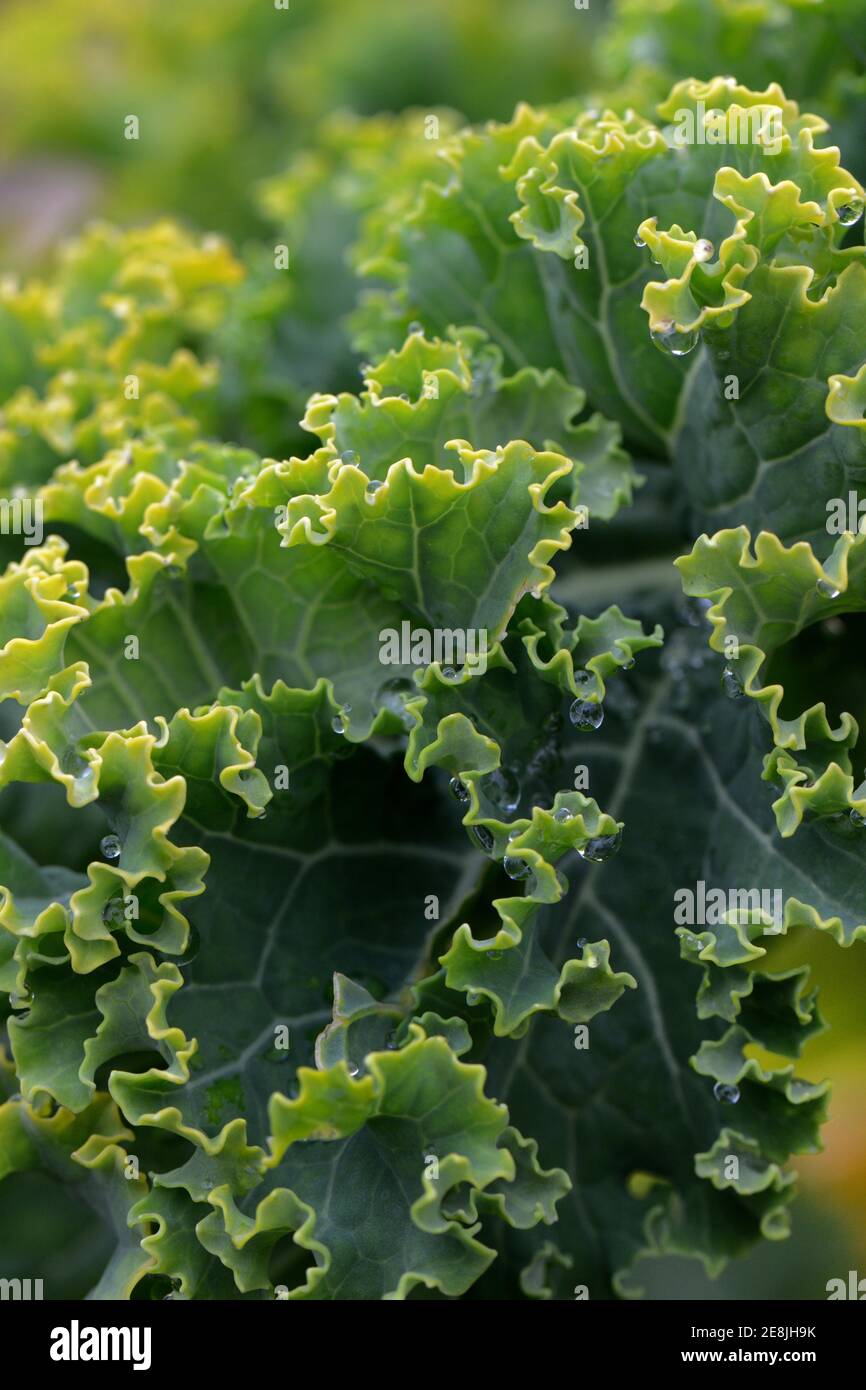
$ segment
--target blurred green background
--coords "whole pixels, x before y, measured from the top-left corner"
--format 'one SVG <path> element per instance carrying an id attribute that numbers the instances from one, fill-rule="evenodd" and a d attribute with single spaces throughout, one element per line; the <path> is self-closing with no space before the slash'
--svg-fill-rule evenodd
<path id="1" fill-rule="evenodd" d="M 338 316 L 345 235 L 322 236 L 346 216 L 345 171 L 335 153 L 343 111 L 361 116 L 448 108 L 471 121 L 509 117 L 517 101 L 556 102 L 583 96 L 588 106 L 639 106 L 647 116 L 676 79 L 730 73 L 754 87 L 777 81 L 802 105 L 827 117 L 851 171 L 866 177 L 866 11 L 863 0 L 590 0 L 585 10 L 568 0 L 299 0 L 279 9 L 273 0 L 74 0 L 0 0 L 0 244 L 5 268 L 42 273 L 58 242 L 98 215 L 133 226 L 170 213 L 195 230 L 224 232 L 253 266 L 268 236 L 268 210 L 297 218 L 299 195 L 319 203 L 311 217 L 321 264 Z M 773 964 L 781 969 L 811 959 L 828 1029 L 810 1042 L 797 1072 L 813 1080 L 832 1078 L 833 1092 L 824 1153 L 798 1161 L 801 1189 L 791 1240 L 771 1244 L 711 1283 L 691 1261 L 645 1262 L 637 1280 L 655 1298 L 824 1298 L 826 1278 L 866 1267 L 866 1110 L 863 1095 L 866 945 L 841 953 L 830 940 L 798 932 L 772 945 Z M 25 1244 L 32 1254 L 34 1208 L 42 1214 L 45 1236 L 65 1229 L 74 1259 L 59 1253 L 57 1282 L 76 1297 L 92 1283 L 104 1254 L 100 1230 L 82 1231 L 92 1218 L 46 1181 L 26 1174 L 0 1186 L 1 1276 L 15 1273 Z M 390 125 L 377 126 L 369 147 L 387 161 Z M 277 181 L 264 197 L 261 182 L 291 169 L 288 194 Z M 325 344 L 331 362 L 346 350 L 345 342 L 330 337 Z M 139 117 L 140 139 L 123 137 L 128 115 Z"/>

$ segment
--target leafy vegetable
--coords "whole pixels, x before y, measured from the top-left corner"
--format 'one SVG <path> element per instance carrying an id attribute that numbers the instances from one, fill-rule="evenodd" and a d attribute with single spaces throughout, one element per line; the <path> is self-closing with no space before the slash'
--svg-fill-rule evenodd
<path id="1" fill-rule="evenodd" d="M 700 1258 L 709 1272 L 790 1229 L 791 1155 L 817 1151 L 828 1089 L 796 1077 L 796 1059 L 821 1022 L 806 968 L 773 969 L 773 937 L 806 925 L 846 946 L 866 936 L 861 890 L 866 804 L 857 714 L 835 706 L 843 638 L 866 605 L 862 535 L 828 528 L 834 498 L 857 508 L 864 463 L 864 249 L 850 234 L 866 194 L 814 117 L 772 83 L 762 91 L 709 75 L 678 81 L 657 108 L 520 105 L 510 121 L 464 128 L 446 111 L 429 143 L 423 114 L 327 120 L 313 150 L 264 187 L 261 206 L 299 258 L 287 279 L 265 244 L 238 249 L 164 221 L 128 232 L 95 225 L 65 251 L 49 279 L 4 285 L 0 473 L 8 497 L 37 510 L 45 536 L 4 536 L 9 562 L 0 581 L 0 989 L 9 1047 L 0 1072 L 0 1171 L 6 1187 L 46 1173 L 100 1216 L 105 1257 L 89 1296 L 332 1299 L 611 1297 L 639 1292 L 642 1260 L 675 1252 Z M 720 2 L 690 8 L 714 19 L 734 57 L 764 10 Z M 816 631 L 829 645 L 821 691 L 807 690 L 796 648 Z M 718 912 L 678 919 L 675 903 L 701 886 L 724 890 Z M 619 67 L 642 17 L 628 4 L 604 62 Z M 683 63 L 675 2 L 658 33 L 671 66 Z M 719 120 L 757 139 L 706 139 Z"/>

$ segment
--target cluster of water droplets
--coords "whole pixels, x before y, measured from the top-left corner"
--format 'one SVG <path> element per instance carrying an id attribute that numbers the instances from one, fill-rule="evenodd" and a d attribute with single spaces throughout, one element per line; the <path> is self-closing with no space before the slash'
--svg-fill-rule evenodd
<path id="1" fill-rule="evenodd" d="M 601 727 L 604 719 L 604 708 L 600 701 L 593 699 L 578 697 L 571 704 L 569 710 L 569 720 L 579 731 L 588 732 L 596 730 Z M 574 681 L 576 686 L 587 688 L 593 683 L 593 676 L 591 672 L 582 668 L 574 671 Z"/>
<path id="2" fill-rule="evenodd" d="M 562 715 L 554 711 L 545 722 L 545 729 L 550 736 L 527 762 L 522 780 L 514 768 L 505 765 L 494 770 L 480 784 L 481 801 L 489 801 L 499 816 L 511 816 L 517 810 L 523 795 L 538 809 L 551 810 L 553 821 L 563 826 L 574 818 L 574 813 L 566 806 L 553 807 L 552 799 L 543 791 L 558 773 L 561 754 L 557 741 L 562 725 Z M 581 668 L 574 671 L 574 685 L 588 693 L 573 700 L 568 710 L 570 722 L 581 732 L 592 732 L 601 727 L 604 719 L 604 708 L 600 700 L 589 695 L 597 679 L 590 670 Z M 594 863 L 603 863 L 613 857 L 622 846 L 622 830 L 610 834 L 592 836 L 583 845 L 574 847 L 581 858 Z M 501 860 L 503 871 L 513 881 L 529 885 L 535 880 L 533 865 L 520 853 L 508 849 Z M 484 825 L 469 826 L 470 837 L 483 853 L 491 857 L 496 851 L 496 836 Z M 462 808 L 467 809 L 471 802 L 470 788 L 456 775 L 449 782 L 451 794 Z M 511 830 L 508 837 L 510 841 L 519 837 L 526 827 L 518 827 Z M 557 870 L 557 879 L 564 892 L 568 890 L 568 881 Z M 634 666 L 634 658 L 628 656 L 621 664 L 625 670 Z"/>

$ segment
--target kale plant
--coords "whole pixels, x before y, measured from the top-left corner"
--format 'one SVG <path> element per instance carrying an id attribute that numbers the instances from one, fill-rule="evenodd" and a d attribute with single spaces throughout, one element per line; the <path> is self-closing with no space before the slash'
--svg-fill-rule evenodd
<path id="1" fill-rule="evenodd" d="M 44 1173 L 93 1215 L 84 1291 L 99 1299 L 611 1298 L 637 1292 L 644 1258 L 674 1253 L 698 1257 L 710 1271 L 789 1230 L 794 1182 L 788 1159 L 818 1150 L 828 1088 L 796 1077 L 796 1058 L 821 1024 L 806 968 L 772 970 L 773 938 L 805 925 L 845 946 L 864 937 L 863 689 L 846 680 L 844 654 L 866 608 L 866 383 L 864 191 L 817 116 L 782 91 L 676 72 L 639 113 L 622 101 L 519 106 L 510 120 L 466 127 L 449 111 L 326 119 L 308 151 L 258 193 L 271 238 L 240 250 L 167 220 L 129 231 L 95 224 L 62 252 L 49 276 L 0 287 L 0 449 L 5 571 L 0 581 L 0 1004 L 9 1044 L 0 1058 L 0 1177 L 23 1184 Z M 626 80 L 635 7 L 625 3 L 605 61 Z M 64 1201 L 39 1253 L 49 1270 L 74 1228 Z M 717 10 L 736 56 L 737 4 L 718 1 Z M 825 101 L 858 81 L 841 60 Z"/>

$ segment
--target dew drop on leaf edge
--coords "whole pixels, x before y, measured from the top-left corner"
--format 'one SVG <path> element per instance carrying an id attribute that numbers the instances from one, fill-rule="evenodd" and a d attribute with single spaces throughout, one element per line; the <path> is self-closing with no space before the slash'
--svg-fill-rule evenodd
<path id="1" fill-rule="evenodd" d="M 495 844 L 495 840 L 493 834 L 485 827 L 480 825 L 470 826 L 470 835 L 478 847 L 486 854 L 490 854 L 494 848 Z"/>
<path id="2" fill-rule="evenodd" d="M 864 200 L 855 195 L 847 200 L 845 204 L 838 207 L 836 211 L 839 223 L 846 227 L 854 225 L 862 216 L 864 211 Z"/>
<path id="3" fill-rule="evenodd" d="M 530 876 L 532 872 L 531 865 L 524 859 L 519 856 L 506 855 L 503 860 L 503 868 L 508 877 L 514 880 L 524 880 Z"/>
<path id="4" fill-rule="evenodd" d="M 738 676 L 732 669 L 728 667 L 724 671 L 722 675 L 721 682 L 726 695 L 731 699 L 736 700 L 743 698 L 746 693 Z"/>
<path id="5" fill-rule="evenodd" d="M 575 727 L 584 732 L 598 729 L 602 724 L 604 716 L 603 706 L 595 701 L 585 701 L 577 699 L 573 702 L 569 711 L 569 719 Z"/>
<path id="6" fill-rule="evenodd" d="M 592 862 L 605 862 L 614 856 L 621 847 L 622 839 L 622 831 L 617 831 L 614 835 L 595 837 L 589 840 L 579 851 L 581 857 Z"/>
<path id="7" fill-rule="evenodd" d="M 686 331 L 678 330 L 672 320 L 651 331 L 652 340 L 660 350 L 671 356 L 679 357 L 687 355 L 697 346 L 700 336 L 698 329 L 691 329 Z"/>
<path id="8" fill-rule="evenodd" d="M 469 790 L 466 786 L 459 778 L 455 777 L 450 780 L 449 787 L 451 793 L 457 801 L 463 804 L 467 803 L 470 799 L 470 794 Z"/>

